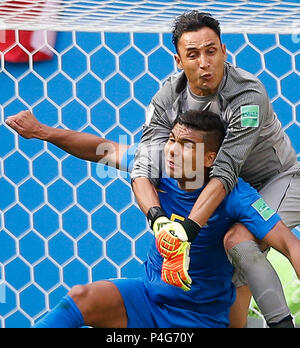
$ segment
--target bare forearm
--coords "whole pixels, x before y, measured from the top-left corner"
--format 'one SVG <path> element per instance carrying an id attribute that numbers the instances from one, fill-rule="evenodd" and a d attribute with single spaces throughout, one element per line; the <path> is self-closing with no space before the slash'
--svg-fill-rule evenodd
<path id="1" fill-rule="evenodd" d="M 226 195 L 225 189 L 222 183 L 218 179 L 212 178 L 201 193 L 193 207 L 190 213 L 189 218 L 202 226 L 204 226 L 212 215 L 216 209 L 224 199 Z"/>
<path id="2" fill-rule="evenodd" d="M 135 195 L 138 204 L 143 213 L 146 215 L 151 207 L 156 206 L 160 206 L 160 203 L 159 198 L 154 186 L 150 181 L 149 179 L 141 177 L 139 177 L 134 180 L 132 184 L 133 191 Z"/>
<path id="3" fill-rule="evenodd" d="M 289 254 L 288 258 L 292 265 L 297 275 L 298 279 L 300 279 L 300 247 L 296 246 L 295 246 L 293 247 L 292 247 L 289 253 Z"/>
<path id="4" fill-rule="evenodd" d="M 292 265 L 299 279 L 300 279 L 300 241 L 282 221 L 279 221 L 274 227 L 263 239 L 264 242 L 275 249 L 288 258 Z"/>
<path id="5" fill-rule="evenodd" d="M 108 154 L 107 150 L 99 151 L 99 149 L 97 153 L 98 146 L 102 144 L 111 144 L 108 141 L 92 134 L 86 133 L 82 133 L 70 130 L 59 129 L 53 128 L 43 125 L 40 133 L 39 134 L 39 139 L 49 142 L 60 148 L 68 153 L 81 159 L 96 162 L 100 161 Z M 115 152 L 115 148 L 112 144 L 111 152 Z"/>
<path id="6" fill-rule="evenodd" d="M 43 140 L 51 143 L 72 155 L 85 160 L 96 162 L 100 161 L 105 164 L 118 168 L 120 164 L 122 157 L 128 146 L 126 145 L 116 143 L 88 133 L 83 133 L 69 130 L 54 128 L 48 126 L 38 121 L 34 115 L 28 110 L 22 111 L 15 115 L 9 116 L 5 122 L 21 136 L 27 139 L 31 139 L 33 138 Z"/>

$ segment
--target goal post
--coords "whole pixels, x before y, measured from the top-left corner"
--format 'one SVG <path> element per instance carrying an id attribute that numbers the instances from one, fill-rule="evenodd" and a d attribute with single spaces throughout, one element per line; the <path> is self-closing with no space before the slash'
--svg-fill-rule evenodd
<path id="1" fill-rule="evenodd" d="M 133 1 L 21 0 L 0 2 L 0 44 L 5 41 L 8 29 L 15 32 L 16 42 L 1 52 L 0 99 L 0 327 L 28 327 L 55 305 L 73 285 L 114 277 L 138 276 L 152 237 L 143 215 L 138 208 L 131 191 L 129 178 L 121 172 L 116 171 L 105 177 L 100 164 L 85 162 L 68 155 L 54 146 L 37 140 L 26 140 L 16 135 L 4 122 L 7 117 L 25 109 L 30 109 L 40 121 L 51 126 L 93 133 L 113 140 L 131 143 L 139 141 L 149 102 L 168 76 L 176 72 L 170 28 L 175 17 L 185 11 L 196 9 L 208 12 L 221 21 L 222 39 L 227 46 L 228 60 L 259 77 L 266 87 L 274 108 L 300 159 L 300 94 L 300 3 L 296 1 L 145 1 Z M 272 252 L 270 259 L 281 276 L 292 313 L 300 324 L 300 301 L 299 282 L 290 265 Z M 31 51 L 23 46 L 19 31 L 43 31 L 43 40 Z M 6 55 L 15 46 L 22 47 L 29 60 L 22 63 L 7 62 Z M 47 61 L 37 61 L 33 58 L 45 45 L 51 55 Z M 252 311 L 261 317 L 256 305 L 252 302 Z M 55 40 L 49 38 L 50 31 L 57 33 Z M 299 226 L 294 232 L 300 236 Z"/>

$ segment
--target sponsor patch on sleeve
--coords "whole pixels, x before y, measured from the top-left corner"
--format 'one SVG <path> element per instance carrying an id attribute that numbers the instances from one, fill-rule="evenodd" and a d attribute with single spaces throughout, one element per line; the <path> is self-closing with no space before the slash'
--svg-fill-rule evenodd
<path id="1" fill-rule="evenodd" d="M 251 205 L 261 216 L 265 221 L 267 221 L 277 212 L 271 208 L 270 208 L 264 200 L 263 198 L 260 198 Z"/>
<path id="2" fill-rule="evenodd" d="M 259 113 L 259 105 L 249 105 L 245 106 L 241 106 L 241 126 L 246 128 L 251 127 L 258 127 L 259 125 L 260 114 Z"/>

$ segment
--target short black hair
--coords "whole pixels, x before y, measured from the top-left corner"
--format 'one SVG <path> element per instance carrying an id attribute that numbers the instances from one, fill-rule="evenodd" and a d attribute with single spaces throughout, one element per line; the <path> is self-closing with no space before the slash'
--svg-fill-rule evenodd
<path id="1" fill-rule="evenodd" d="M 204 146 L 206 147 L 206 151 L 213 151 L 217 153 L 222 144 L 226 134 L 226 130 L 227 126 L 218 114 L 214 113 L 210 111 L 205 111 L 189 110 L 184 113 L 178 116 L 173 125 L 173 129 L 177 123 L 191 129 L 199 130 L 204 132 L 203 138 Z"/>
<path id="2" fill-rule="evenodd" d="M 178 52 L 178 42 L 182 35 L 186 32 L 198 31 L 200 29 L 204 27 L 208 27 L 212 29 L 218 36 L 221 43 L 221 30 L 219 21 L 212 17 L 210 13 L 202 12 L 196 10 L 192 10 L 194 11 L 186 12 L 176 18 L 173 25 L 172 30 L 172 41 L 175 47 L 177 54 Z"/>

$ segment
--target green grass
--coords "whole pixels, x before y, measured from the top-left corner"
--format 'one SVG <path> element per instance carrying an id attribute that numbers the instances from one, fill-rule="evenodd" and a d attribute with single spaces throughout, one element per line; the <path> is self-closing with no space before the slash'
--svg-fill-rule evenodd
<path id="1" fill-rule="evenodd" d="M 268 255 L 268 259 L 272 264 L 276 271 L 282 283 L 285 295 L 290 309 L 292 314 L 295 318 L 296 325 L 300 327 L 300 283 L 294 270 L 287 258 L 286 258 L 275 250 L 271 249 Z M 256 311 L 250 310 L 249 314 L 250 317 L 260 317 L 254 312 L 259 311 L 258 307 L 253 298 L 250 306 Z"/>

